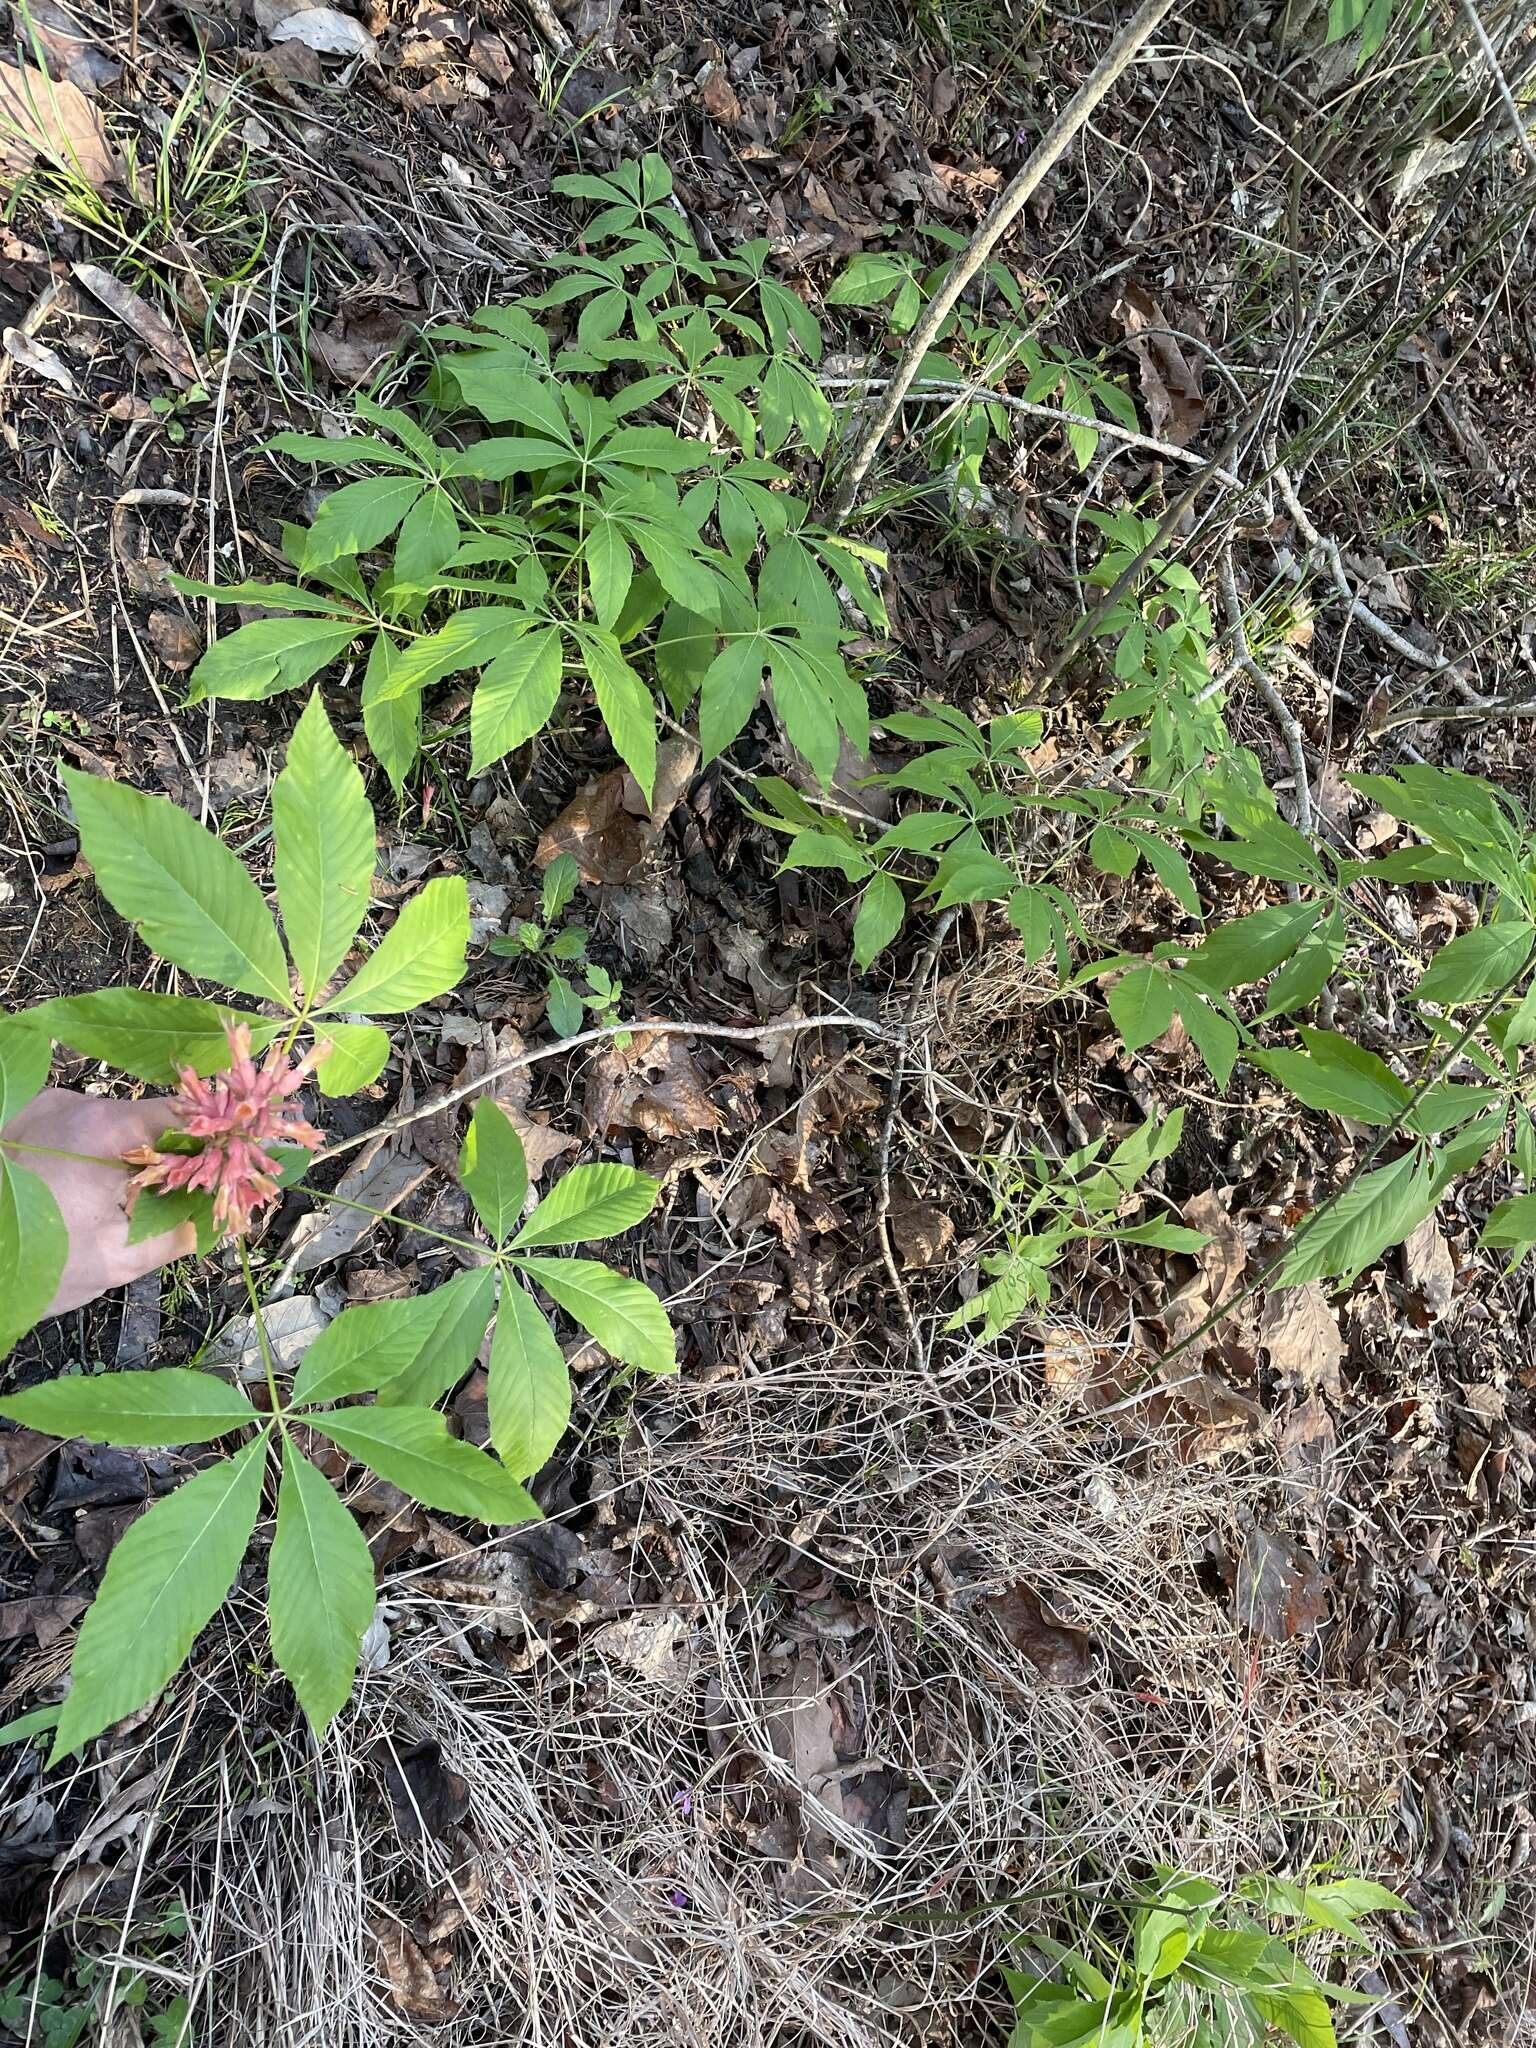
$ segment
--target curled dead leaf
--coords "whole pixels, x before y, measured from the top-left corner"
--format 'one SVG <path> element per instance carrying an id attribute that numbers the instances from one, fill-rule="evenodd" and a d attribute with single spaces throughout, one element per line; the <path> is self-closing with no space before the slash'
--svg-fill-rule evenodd
<path id="1" fill-rule="evenodd" d="M 425 1954 L 403 1925 L 378 1913 L 369 1922 L 377 1948 L 378 1960 L 387 1981 L 391 2000 L 399 2011 L 430 2024 L 444 2024 L 459 2017 L 463 2007 L 443 1994 L 437 1976 Z"/>
<path id="2" fill-rule="evenodd" d="M 375 59 L 378 53 L 377 42 L 361 22 L 335 8 L 322 6 L 303 8 L 274 23 L 268 32 L 271 42 L 297 41 L 320 54 Z"/>
<path id="3" fill-rule="evenodd" d="M 1311 1553 L 1292 1540 L 1253 1526 L 1246 1531 L 1233 1583 L 1233 1600 L 1238 1619 L 1247 1627 L 1273 1641 L 1283 1642 L 1313 1631 L 1327 1616 L 1329 1602 L 1327 1576 Z"/>
<path id="4" fill-rule="evenodd" d="M 1018 1581 L 987 1603 L 1010 1645 L 1026 1657 L 1043 1678 L 1054 1684 L 1071 1685 L 1086 1683 L 1093 1675 L 1092 1641 L 1086 1631 L 1055 1619 L 1039 1596 L 1029 1585 Z"/>
<path id="5" fill-rule="evenodd" d="M 709 1134 L 721 1128 L 722 1115 L 706 1093 L 707 1082 L 686 1039 L 678 1035 L 649 1034 L 637 1028 L 628 1047 L 611 1046 L 593 1060 L 588 1072 L 585 1101 L 586 1121 L 598 1133 L 624 1128 L 636 1129 L 655 1140 Z"/>
<path id="6" fill-rule="evenodd" d="M 1172 324 L 1157 301 L 1139 284 L 1127 284 L 1112 310 L 1130 341 L 1137 360 L 1141 386 L 1153 433 L 1181 448 L 1192 442 L 1203 422 L 1206 409 L 1200 367 L 1191 364 L 1176 336 L 1167 331 Z"/>
<path id="7" fill-rule="evenodd" d="M 73 276 L 88 292 L 109 310 L 155 354 L 177 384 L 184 386 L 200 381 L 201 373 L 197 362 L 183 338 L 154 306 L 99 266 L 86 262 L 73 263 Z"/>
<path id="8" fill-rule="evenodd" d="M 1450 1250 L 1435 1218 L 1432 1214 L 1416 1226 L 1402 1245 L 1403 1270 L 1407 1284 L 1419 1296 L 1432 1319 L 1438 1319 L 1446 1315 L 1451 1306 L 1455 1283 L 1456 1269 Z"/>
<path id="9" fill-rule="evenodd" d="M 203 653 L 202 637 L 181 613 L 159 608 L 151 612 L 147 624 L 148 637 L 164 664 L 174 672 L 181 673 L 190 669 Z"/>

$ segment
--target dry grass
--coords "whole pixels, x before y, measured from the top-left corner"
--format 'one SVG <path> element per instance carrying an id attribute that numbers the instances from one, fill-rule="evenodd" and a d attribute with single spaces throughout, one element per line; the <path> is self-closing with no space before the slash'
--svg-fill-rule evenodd
<path id="1" fill-rule="evenodd" d="M 933 2042 L 973 2042 L 1001 2012 L 994 1964 L 1011 1929 L 1080 1924 L 1163 1861 L 1222 1878 L 1339 1855 L 1354 1870 L 1379 1869 L 1387 1785 L 1377 1701 L 1332 1683 L 1300 1646 L 1255 1648 L 1196 1575 L 1204 1548 L 1256 1504 L 1256 1481 L 1135 1449 L 1039 1398 L 1027 1360 L 970 1353 L 936 1361 L 932 1393 L 919 1395 L 870 1347 L 846 1341 L 703 1386 L 676 1384 L 636 1404 L 589 1546 L 587 1586 L 521 1605 L 527 1574 L 495 1551 L 436 1570 L 383 1587 L 392 1650 L 319 1756 L 284 1723 L 277 1688 L 258 1695 L 233 1633 L 220 1676 L 201 1678 L 191 1714 L 165 1717 L 188 1760 L 163 1776 L 140 1850 L 146 1904 L 171 1874 L 195 1904 L 188 1969 L 199 2040 L 344 2048 L 412 2038 L 418 2024 L 389 1994 L 374 1933 L 394 1916 L 416 1931 L 459 1901 L 450 1990 L 454 2040 L 533 2044 L 888 2043 L 911 2027 Z M 387 1766 L 427 1735 L 465 1782 L 468 1813 L 443 1839 L 407 1840 L 382 1787 Z M 1021 1580 L 1094 1645 L 1087 1683 L 1051 1684 L 999 1627 L 992 1596 Z M 865 1782 L 906 1791 L 905 1821 L 882 1840 L 853 1794 Z M 853 1759 L 817 1755 L 831 1726 L 862 1725 Z"/>

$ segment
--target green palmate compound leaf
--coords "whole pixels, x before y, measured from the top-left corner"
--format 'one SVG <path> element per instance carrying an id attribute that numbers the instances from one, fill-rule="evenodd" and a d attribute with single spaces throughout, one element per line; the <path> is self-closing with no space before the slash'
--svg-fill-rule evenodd
<path id="1" fill-rule="evenodd" d="M 676 1371 L 676 1339 L 661 1302 L 648 1287 L 595 1261 L 518 1255 L 518 1266 L 615 1358 L 649 1372 Z"/>
<path id="2" fill-rule="evenodd" d="M 1453 1006 L 1477 1000 L 1515 980 L 1530 957 L 1536 930 L 1524 922 L 1480 926 L 1453 939 L 1440 950 L 1412 993 L 1415 1000 Z"/>
<path id="3" fill-rule="evenodd" d="M 325 1024 L 320 1035 L 331 1049 L 316 1069 L 316 1077 L 323 1093 L 329 1097 L 339 1097 L 351 1094 L 370 1085 L 382 1071 L 390 1052 L 390 1039 L 382 1028 L 371 1024 L 338 1022 Z"/>
<path id="4" fill-rule="evenodd" d="M 521 1486 L 499 1463 L 477 1448 L 450 1435 L 443 1417 L 433 1409 L 373 1406 L 329 1411 L 308 1418 L 314 1427 L 338 1443 L 361 1462 L 429 1508 L 465 1516 L 495 1527 L 536 1518 L 539 1510 Z"/>
<path id="5" fill-rule="evenodd" d="M 506 1113 L 491 1099 L 483 1096 L 475 1105 L 460 1151 L 460 1178 L 475 1207 L 477 1215 L 495 1243 L 502 1244 L 516 1230 L 530 1182 L 523 1144 Z"/>
<path id="6" fill-rule="evenodd" d="M 0 1018 L 0 1132 L 17 1111 L 40 1092 L 47 1082 L 51 1061 L 50 1039 L 27 1027 L 38 1016 L 35 1011 L 28 1014 L 26 1023 L 16 1019 Z"/>
<path id="7" fill-rule="evenodd" d="M 1433 1176 L 1421 1152 L 1416 1148 L 1388 1165 L 1365 1174 L 1330 1204 L 1303 1221 L 1281 1268 L 1281 1285 L 1300 1285 L 1312 1279 L 1353 1277 L 1408 1234 L 1429 1212 L 1435 1199 Z"/>
<path id="8" fill-rule="evenodd" d="M 255 620 L 218 639 L 201 658 L 189 677 L 188 704 L 219 697 L 241 701 L 261 701 L 306 683 L 347 648 L 366 626 L 361 618 L 342 623 L 328 617 L 284 617 Z"/>
<path id="9" fill-rule="evenodd" d="M 1134 1052 L 1158 1038 L 1170 1027 L 1174 1012 L 1174 997 L 1168 974 L 1156 968 L 1137 968 L 1119 978 L 1108 990 L 1106 999 L 1112 1020 L 1120 1032 L 1128 1052 Z"/>
<path id="10" fill-rule="evenodd" d="M 1283 1049 L 1253 1053 L 1254 1062 L 1276 1079 L 1309 1108 L 1343 1115 L 1370 1125 L 1387 1126 L 1396 1123 L 1411 1102 L 1411 1092 L 1382 1059 L 1337 1033 L 1301 1028 L 1305 1051 Z"/>
<path id="11" fill-rule="evenodd" d="M 885 872 L 876 872 L 870 879 L 862 895 L 852 929 L 853 957 L 859 971 L 864 972 L 897 935 L 905 916 L 906 900 L 899 884 Z"/>
<path id="12" fill-rule="evenodd" d="M 4 1355 L 49 1310 L 65 1266 L 69 1245 L 68 1233 L 52 1191 L 39 1175 L 21 1166 L 0 1149 L 0 1356 Z"/>
<path id="13" fill-rule="evenodd" d="M 374 821 L 360 772 L 336 739 L 316 691 L 306 705 L 288 747 L 285 767 L 274 782 L 271 801 L 277 893 L 290 950 L 302 987 L 312 1001 L 318 998 L 348 951 L 368 911 L 375 861 Z"/>
<path id="14" fill-rule="evenodd" d="M 0 1414 L 49 1435 L 129 1447 L 162 1447 L 204 1443 L 257 1423 L 261 1418 L 243 1393 L 207 1372 L 182 1367 L 67 1377 L 44 1382 L 0 1400 Z"/>
<path id="15" fill-rule="evenodd" d="M 152 1699 L 187 1657 L 199 1632 L 222 1604 L 234 1582 L 259 1512 L 268 1439 L 263 1433 L 233 1455 L 196 1474 L 132 1523 L 114 1548 L 96 1598 L 82 1622 L 71 1665 L 71 1687 L 60 1716 L 50 1762 L 56 1762 Z"/>
<path id="16" fill-rule="evenodd" d="M 574 1244 L 618 1235 L 651 1214 L 661 1188 L 656 1178 L 617 1162 L 604 1162 L 573 1167 L 544 1197 L 513 1240 L 512 1249 Z"/>
<path id="17" fill-rule="evenodd" d="M 289 1441 L 285 1441 L 275 1531 L 268 1566 L 269 1625 L 274 1658 L 289 1680 L 314 1733 L 321 1736 L 352 1692 L 362 1637 L 372 1618 L 375 1600 L 374 1563 L 360 1529 L 327 1480 Z"/>
<path id="18" fill-rule="evenodd" d="M 373 549 L 394 532 L 423 491 L 423 481 L 414 475 L 365 479 L 342 487 L 324 498 L 305 536 L 300 567 L 306 574 L 345 556 L 355 556 Z"/>
<path id="19" fill-rule="evenodd" d="M 495 1291 L 496 1269 L 489 1265 L 461 1273 L 442 1287 L 419 1299 L 430 1305 L 435 1315 L 417 1353 L 401 1371 L 381 1383 L 376 1399 L 381 1406 L 431 1406 L 470 1372 L 489 1321 Z"/>
<path id="20" fill-rule="evenodd" d="M 472 774 L 479 774 L 530 739 L 547 724 L 558 702 L 563 667 L 559 632 L 551 626 L 527 631 L 485 668 L 471 702 Z"/>
<path id="21" fill-rule="evenodd" d="M 146 945 L 187 972 L 291 1008 L 287 964 L 275 923 L 254 883 L 233 853 L 168 799 L 142 794 L 110 779 L 62 770 L 79 829 L 82 848 L 106 897 L 121 916 L 138 927 Z"/>
<path id="22" fill-rule="evenodd" d="M 462 876 L 435 878 L 404 906 L 388 934 L 356 974 L 323 1008 L 368 1016 L 403 1012 L 453 988 L 462 977 L 470 934 L 467 887 Z"/>
<path id="23" fill-rule="evenodd" d="M 400 1300 L 358 1304 L 343 1310 L 311 1344 L 293 1381 L 292 1399 L 295 1404 L 325 1402 L 383 1388 L 401 1377 L 432 1370 L 432 1351 L 450 1303 L 444 1299 L 456 1281 L 446 1288 Z M 489 1311 L 488 1302 L 480 1327 L 482 1335 Z"/>
<path id="24" fill-rule="evenodd" d="M 488 1415 L 492 1443 L 506 1468 L 516 1476 L 527 1477 L 537 1473 L 558 1444 L 569 1422 L 571 1407 L 570 1377 L 561 1348 L 545 1317 L 520 1282 L 509 1276 L 502 1288 L 492 1343 L 488 1381 Z"/>
<path id="25" fill-rule="evenodd" d="M 222 1071 L 231 1059 L 225 1021 L 245 1025 L 254 1051 L 261 1051 L 283 1030 L 281 1020 L 229 1009 L 195 998 L 124 987 L 52 999 L 23 1014 L 27 1023 L 83 1056 L 108 1062 L 125 1073 L 159 1085 L 173 1084 L 179 1068 L 190 1067 L 202 1076 Z"/>

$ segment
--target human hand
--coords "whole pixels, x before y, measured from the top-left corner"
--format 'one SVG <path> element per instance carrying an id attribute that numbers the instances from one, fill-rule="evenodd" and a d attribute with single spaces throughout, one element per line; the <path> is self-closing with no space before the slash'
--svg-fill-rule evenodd
<path id="1" fill-rule="evenodd" d="M 5 1125 L 1 1138 L 50 1149 L 16 1154 L 16 1160 L 47 1183 L 57 1202 L 70 1239 L 67 1259 L 48 1315 L 65 1313 L 195 1250 L 196 1230 L 190 1222 L 130 1246 L 125 1205 L 132 1168 L 111 1163 L 133 1148 L 152 1144 L 176 1120 L 169 1098 L 117 1101 L 51 1088 L 32 1099 Z"/>

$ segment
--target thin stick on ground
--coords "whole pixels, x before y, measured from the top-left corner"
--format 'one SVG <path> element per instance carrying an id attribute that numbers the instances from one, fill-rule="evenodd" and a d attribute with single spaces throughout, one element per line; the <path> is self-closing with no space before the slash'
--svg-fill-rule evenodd
<path id="1" fill-rule="evenodd" d="M 1488 709 L 1487 701 L 1465 677 L 1457 660 L 1418 647 L 1386 621 L 1356 592 L 1344 567 L 1337 542 L 1319 530 L 1301 503 L 1285 465 L 1273 463 L 1273 477 L 1282 499 L 1308 549 L 1309 556 L 1319 559 L 1326 565 L 1349 618 L 1357 618 L 1366 629 L 1403 660 L 1422 671 L 1445 677 L 1474 710 Z M 1306 562 L 1299 562 L 1285 550 L 1277 550 L 1276 559 L 1280 573 L 1298 584 L 1306 574 Z"/>
<path id="2" fill-rule="evenodd" d="M 1231 551 L 1227 546 L 1220 557 L 1220 582 L 1237 664 L 1250 678 L 1264 699 L 1282 735 L 1292 767 L 1296 793 L 1296 824 L 1308 838 L 1314 833 L 1308 771 L 1300 725 L 1264 668 L 1253 655 L 1244 623 L 1242 602 L 1237 589 Z"/>
<path id="3" fill-rule="evenodd" d="M 891 1199 L 890 1164 L 895 1127 L 898 1119 L 911 1031 L 918 1007 L 944 941 L 959 915 L 959 906 L 951 906 L 940 919 L 915 972 L 911 993 L 897 1030 L 888 1107 L 881 1134 L 878 1158 L 879 1171 L 876 1230 L 885 1267 L 897 1298 L 916 1360 L 926 1363 L 926 1351 L 888 1230 Z"/>
<path id="4" fill-rule="evenodd" d="M 1144 0 L 1023 166 L 1006 187 L 965 250 L 956 259 L 910 339 L 876 411 L 853 454 L 833 500 L 833 513 L 846 515 L 923 362 L 951 311 L 1026 203 L 1169 10 L 1173 0 Z"/>
<path id="5" fill-rule="evenodd" d="M 392 1134 L 486 1090 L 493 1083 L 530 1066 L 621 1035 L 688 1036 L 729 1041 L 748 1042 L 823 1029 L 848 1030 L 883 1039 L 893 1035 L 886 1024 L 849 1013 L 834 1013 L 805 1018 L 793 1018 L 747 1026 L 726 1026 L 697 1021 L 671 1021 L 632 1019 L 613 1025 L 600 1026 L 494 1064 L 475 1077 L 436 1094 L 416 1106 L 322 1150 L 315 1156 L 314 1165 L 340 1156 L 364 1144 Z"/>

